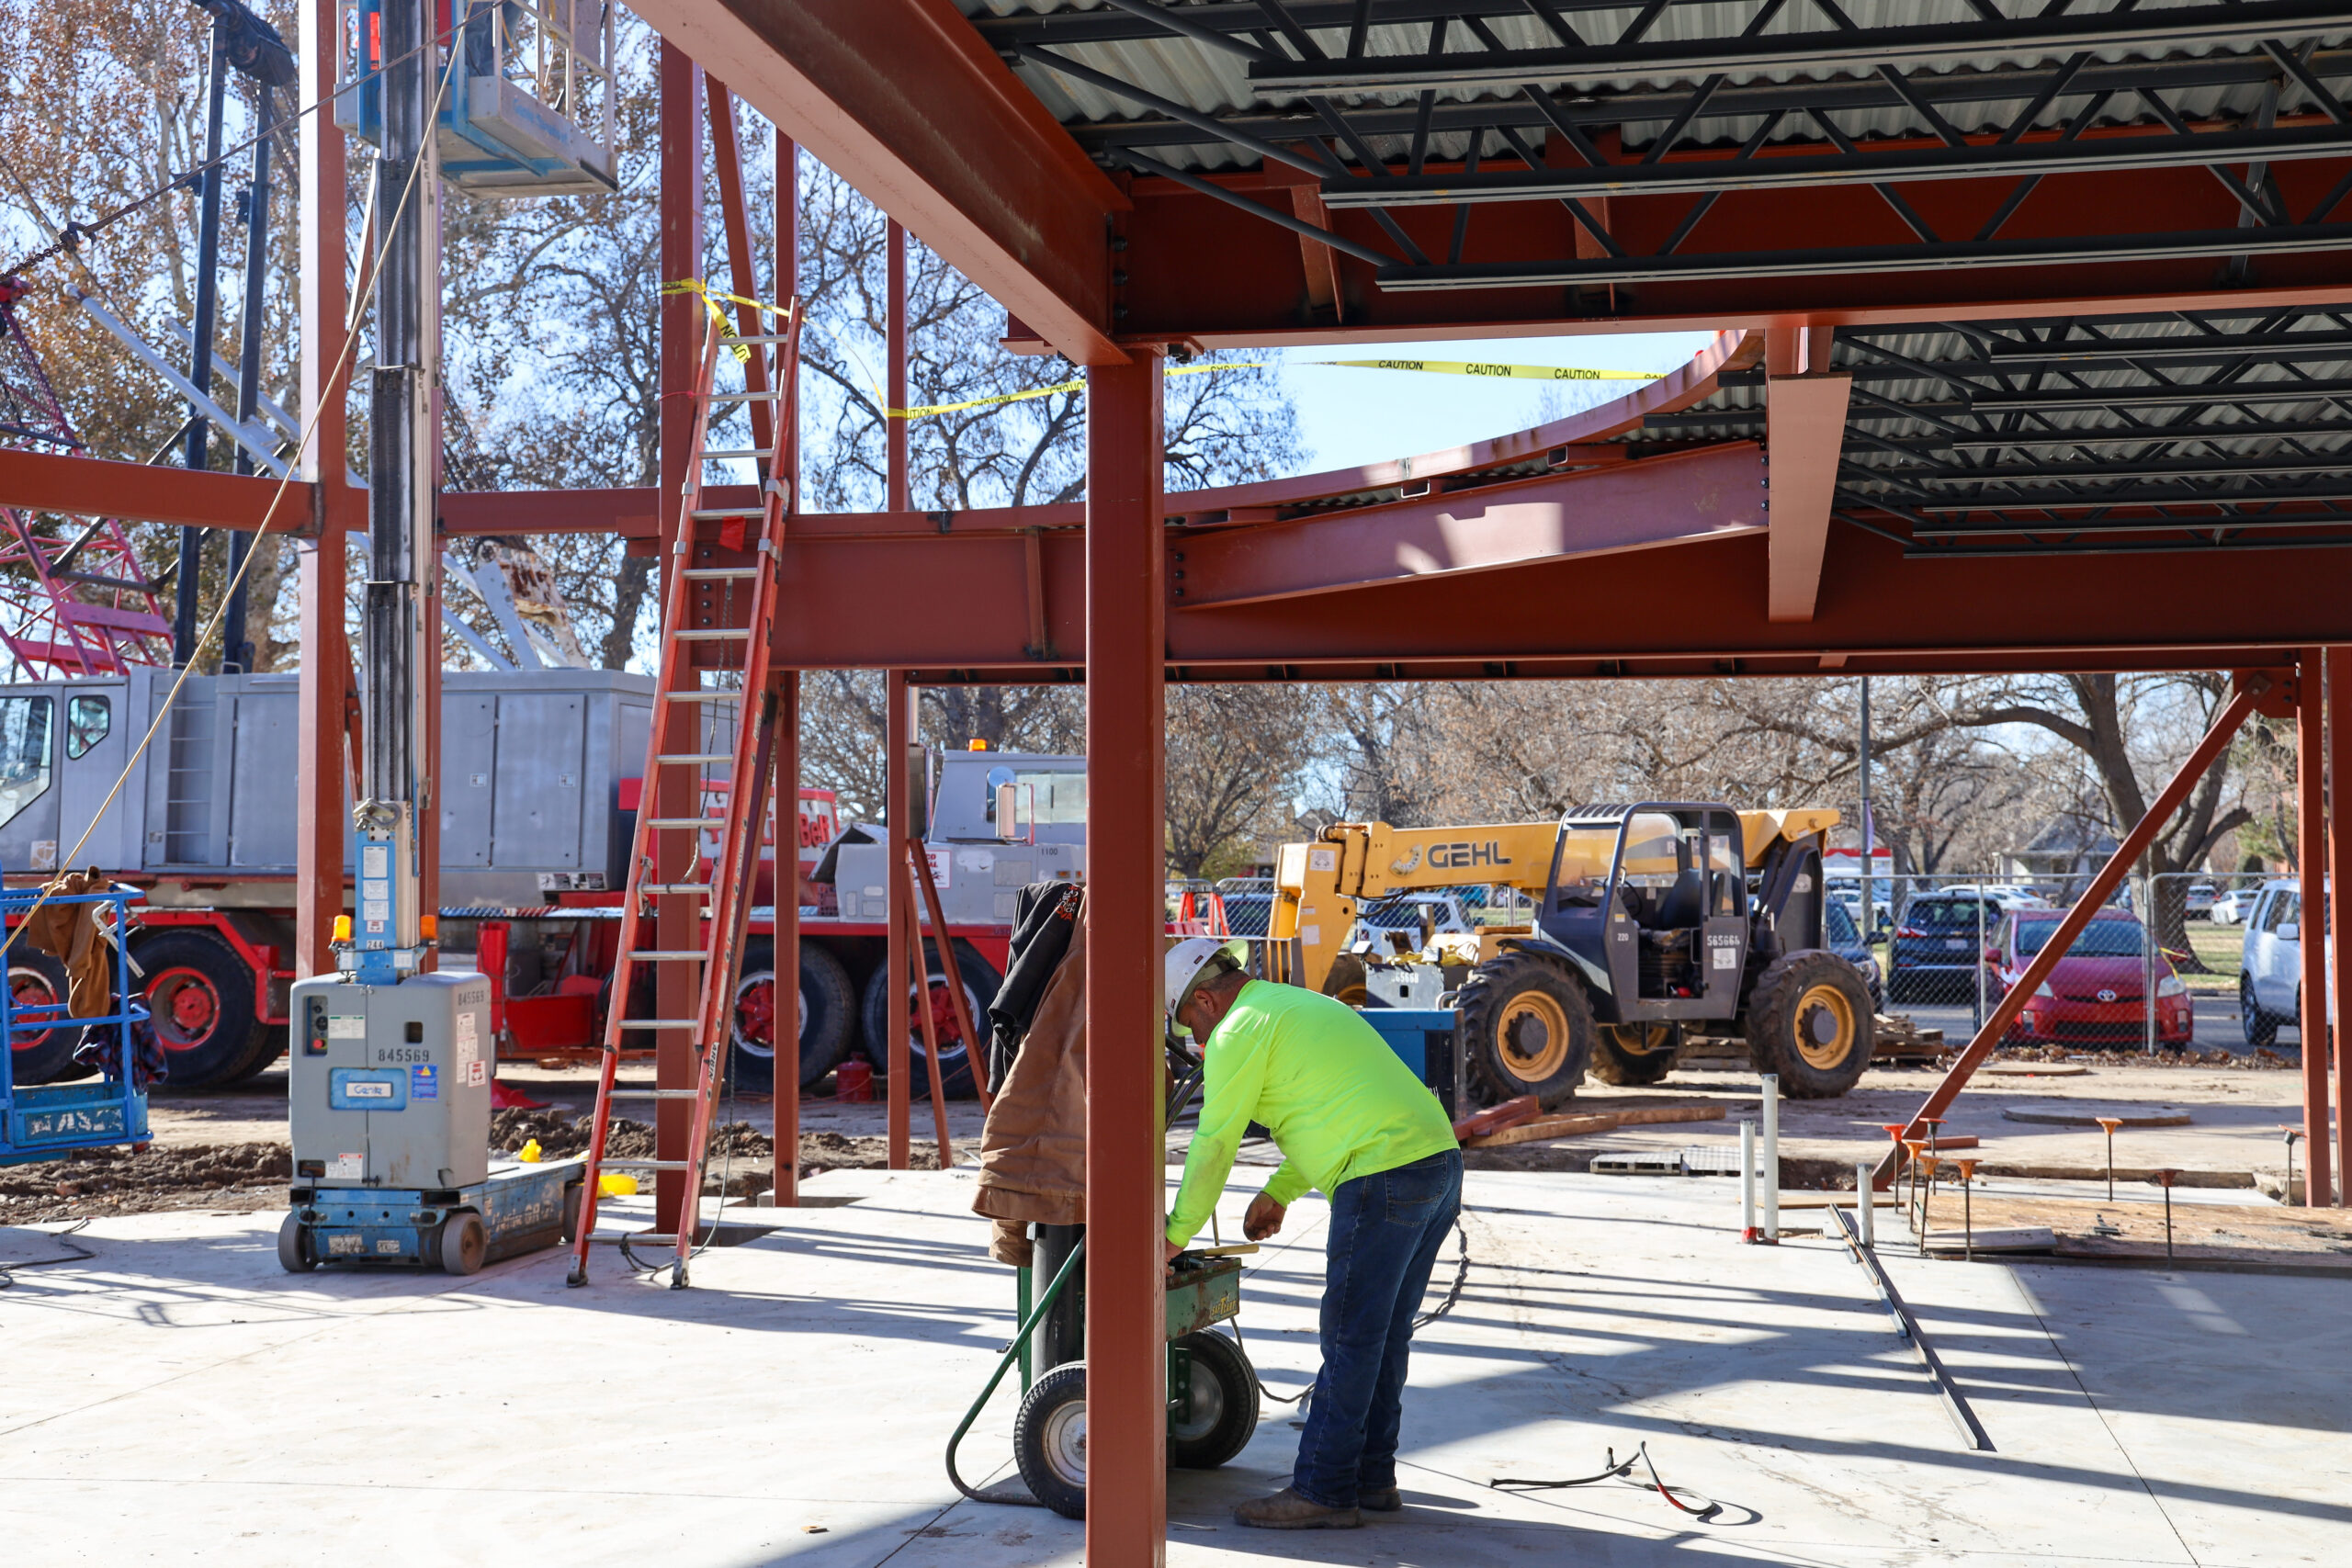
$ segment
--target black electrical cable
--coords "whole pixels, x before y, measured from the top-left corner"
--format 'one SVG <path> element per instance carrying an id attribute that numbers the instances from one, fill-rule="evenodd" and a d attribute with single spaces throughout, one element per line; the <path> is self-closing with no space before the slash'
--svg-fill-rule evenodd
<path id="1" fill-rule="evenodd" d="M 57 231 L 57 241 L 0 269 L 0 276 L 19 275 L 57 256 L 78 252 L 81 243 L 182 188 L 216 165 L 224 165 L 264 140 L 298 124 L 302 118 L 332 105 L 345 92 L 357 90 L 371 76 L 379 76 L 395 65 L 450 40 L 468 24 L 460 20 L 416 47 L 345 83 L 338 83 L 334 91 L 310 106 L 291 111 L 220 155 L 171 176 L 158 187 L 87 223 L 66 222 Z"/>
<path id="2" fill-rule="evenodd" d="M 1622 1462 L 1615 1459 L 1613 1447 L 1605 1450 L 1607 1468 L 1592 1475 L 1561 1480 L 1542 1480 L 1517 1478 L 1492 1478 L 1487 1484 L 1492 1489 L 1521 1492 L 1563 1489 L 1598 1483 L 1613 1479 L 1623 1479 L 1638 1489 L 1656 1492 L 1678 1510 L 1704 1521 L 1721 1511 L 1722 1505 L 1691 1488 L 1668 1485 L 1660 1477 L 1647 1451 L 1645 1439 L 1637 1446 L 1636 1453 Z M 1647 1483 L 1631 1478 L 1637 1462 L 1648 1472 Z M 1683 1495 L 1696 1500 L 1700 1506 L 1682 1501 Z"/>
<path id="3" fill-rule="evenodd" d="M 69 1250 L 62 1256 L 0 1264 L 0 1289 L 11 1288 L 15 1283 L 14 1271 L 96 1258 L 96 1253 L 66 1238 L 83 1230 L 91 1223 L 87 1215 L 62 1231 L 29 1233 L 52 1238 Z"/>

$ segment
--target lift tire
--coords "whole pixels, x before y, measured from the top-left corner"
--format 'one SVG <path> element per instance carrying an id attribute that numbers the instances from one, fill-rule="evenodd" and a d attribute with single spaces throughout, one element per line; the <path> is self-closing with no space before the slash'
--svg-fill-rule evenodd
<path id="1" fill-rule="evenodd" d="M 1086 1368 L 1083 1362 L 1069 1362 L 1040 1377 L 1022 1401 L 1014 1424 L 1013 1443 L 1018 1471 L 1033 1495 L 1046 1506 L 1069 1519 L 1084 1519 L 1086 1500 Z"/>
<path id="2" fill-rule="evenodd" d="M 1186 1411 L 1170 1413 L 1166 1452 L 1170 1464 L 1191 1469 L 1213 1469 L 1227 1463 L 1246 1448 L 1255 1432 L 1260 1416 L 1259 1387 L 1252 1370 L 1238 1344 L 1221 1334 L 1204 1330 L 1180 1337 L 1172 1345 L 1188 1352 L 1191 1359 L 1190 1398 Z"/>
<path id="3" fill-rule="evenodd" d="M 1681 1025 L 1672 1022 L 1652 1022 L 1620 1025 L 1597 1025 L 1595 1045 L 1589 1071 L 1595 1081 L 1614 1086 L 1650 1086 L 1665 1079 L 1676 1065 L 1682 1041 Z"/>
<path id="4" fill-rule="evenodd" d="M 486 1230 L 479 1215 L 469 1210 L 449 1214 L 441 1226 L 437 1249 L 442 1269 L 447 1274 L 462 1276 L 474 1274 L 483 1267 L 487 1247 Z"/>
<path id="5" fill-rule="evenodd" d="M 1546 1110 L 1572 1100 L 1593 1057 L 1597 1030 L 1584 985 L 1561 962 L 1543 954 L 1514 949 L 1479 964 L 1456 996 L 1457 1048 L 1464 1054 L 1483 1103 L 1496 1103 L 1532 1093 Z"/>
<path id="6" fill-rule="evenodd" d="M 568 1247 L 575 1243 L 579 1235 L 583 1201 L 582 1183 L 578 1180 L 566 1184 L 563 1192 L 560 1224 L 561 1243 Z"/>
<path id="7" fill-rule="evenodd" d="M 2250 979 L 2242 974 L 2240 987 L 2240 1009 L 2245 1039 L 2249 1050 L 2275 1048 L 2280 1020 L 2260 1009 L 2255 998 Z"/>
<path id="8" fill-rule="evenodd" d="M 1343 953 L 1335 957 L 1322 987 L 1322 993 L 1351 1007 L 1363 1008 L 1368 1001 L 1367 967 L 1363 958 L 1355 953 Z"/>
<path id="9" fill-rule="evenodd" d="M 928 939 L 923 943 L 935 1031 L 941 1034 L 941 1068 L 943 1089 L 949 1100 L 972 1098 L 976 1095 L 970 1053 L 962 1040 L 950 1040 L 956 1027 L 945 993 L 946 975 L 934 941 Z M 994 968 L 967 943 L 956 940 L 952 946 L 974 1030 L 985 1030 L 988 1007 L 1002 980 Z M 888 1072 L 887 962 L 877 964 L 865 981 L 861 1019 L 867 1055 L 879 1072 Z M 930 1093 L 920 1021 L 910 1012 L 910 1097 L 926 1099 Z"/>
<path id="10" fill-rule="evenodd" d="M 144 999 L 168 1065 L 166 1081 L 175 1089 L 220 1087 L 249 1075 L 255 1061 L 278 1044 L 254 1012 L 254 976 L 235 952 L 215 938 L 194 929 L 166 928 L 151 932 L 132 950 L 144 973 Z"/>
<path id="11" fill-rule="evenodd" d="M 57 1025 L 34 1032 L 17 1032 L 10 1040 L 13 1082 L 20 1088 L 86 1077 L 90 1070 L 73 1064 L 72 1055 L 82 1038 L 82 1026 L 62 1017 Z M 66 1003 L 69 994 L 69 976 L 61 960 L 21 941 L 9 945 L 7 980 L 15 1007 Z"/>
<path id="12" fill-rule="evenodd" d="M 1757 978 L 1747 999 L 1744 1026 L 1755 1070 L 1778 1075 L 1780 1092 L 1786 1098 L 1805 1100 L 1838 1098 L 1851 1089 L 1871 1064 L 1875 1032 L 1866 980 L 1853 965 L 1826 950 L 1801 950 L 1774 960 Z"/>
<path id="13" fill-rule="evenodd" d="M 312 1250 L 311 1234 L 300 1223 L 297 1215 L 290 1213 L 283 1220 L 277 1240 L 277 1257 L 283 1269 L 293 1274 L 312 1271 L 318 1266 L 318 1260 Z"/>
<path id="14" fill-rule="evenodd" d="M 805 1089 L 820 1082 L 839 1063 L 850 1046 L 857 996 L 846 970 L 830 949 L 804 940 L 799 945 L 799 1087 Z M 772 938 L 755 937 L 747 941 L 740 967 L 729 1068 L 733 1086 L 746 1093 L 771 1093 L 775 1086 L 775 951 Z"/>

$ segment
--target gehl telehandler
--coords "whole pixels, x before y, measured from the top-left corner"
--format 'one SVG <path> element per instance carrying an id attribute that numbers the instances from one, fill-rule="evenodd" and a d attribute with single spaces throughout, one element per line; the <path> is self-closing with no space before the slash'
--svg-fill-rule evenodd
<path id="1" fill-rule="evenodd" d="M 1274 976 L 1356 1002 L 1415 979 L 1427 998 L 1450 995 L 1474 1097 L 1488 1102 L 1532 1093 L 1548 1108 L 1571 1099 L 1588 1072 L 1606 1084 L 1654 1084 L 1671 1071 L 1687 1029 L 1744 1034 L 1756 1069 L 1777 1074 L 1784 1095 L 1834 1099 L 1854 1085 L 1872 1055 L 1872 1008 L 1864 976 L 1822 946 L 1822 847 L 1835 810 L 1740 811 L 1713 803 L 1645 802 L 1576 808 L 1557 822 L 1400 829 L 1383 823 L 1335 823 L 1315 840 L 1279 848 L 1268 960 Z M 1534 900 L 1530 924 L 1482 926 L 1475 934 L 1439 938 L 1425 928 L 1420 953 L 1393 960 L 1348 939 L 1362 903 L 1401 892 L 1465 886 L 1512 886 Z"/>

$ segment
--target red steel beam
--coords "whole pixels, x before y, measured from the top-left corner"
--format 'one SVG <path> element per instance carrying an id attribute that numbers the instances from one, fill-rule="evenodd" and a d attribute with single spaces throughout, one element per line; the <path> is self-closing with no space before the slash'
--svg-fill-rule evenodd
<path id="1" fill-rule="evenodd" d="M 909 463 L 909 420 L 902 412 L 910 406 L 908 389 L 909 326 L 908 316 L 907 231 L 894 220 L 886 225 L 886 310 L 887 314 L 885 413 L 887 502 L 889 511 L 901 513 L 911 510 Z"/>
<path id="2" fill-rule="evenodd" d="M 776 729 L 775 804 L 775 840 L 773 944 L 774 1149 L 771 1201 L 775 1207 L 797 1207 L 800 1085 L 799 972 L 799 888 L 800 671 L 786 670 L 775 677 L 779 695 Z"/>
<path id="3" fill-rule="evenodd" d="M 2329 1119 L 2330 1099 L 2327 993 L 2327 891 L 2324 882 L 2328 846 L 2322 649 L 2312 646 L 2302 650 L 2296 681 L 2297 789 L 2296 857 L 2301 902 L 2299 1011 L 2306 1160 L 2306 1205 L 2324 1208 L 2334 1202 Z"/>
<path id="4" fill-rule="evenodd" d="M 1757 533 L 1580 559 L 1547 559 L 1489 573 L 1436 577 L 1261 604 L 1177 610 L 1167 619 L 1167 663 L 1189 675 L 1273 679 L 1377 666 L 1405 672 L 1442 664 L 1447 679 L 1529 673 L 1611 675 L 1644 667 L 1659 673 L 1946 672 L 2262 665 L 2307 642 L 2352 642 L 2352 601 L 2342 592 L 2343 552 L 2321 548 L 2052 558 L 2022 570 L 2015 559 L 1908 559 L 1897 543 L 1846 529 L 1828 556 L 1814 621 L 1770 623 L 1758 588 L 1769 577 L 1769 544 Z M 799 613 L 777 625 L 777 659 L 797 668 L 910 666 L 951 681 L 970 668 L 1041 680 L 1084 660 L 1083 533 L 1061 528 L 1036 537 L 1053 661 L 1030 658 L 1027 542 L 1015 531 L 881 538 L 797 537 L 784 546 L 779 565 Z M 2180 608 L 2182 571 L 2192 561 L 2199 592 L 2193 617 Z M 1659 582 L 1672 582 L 1674 615 L 1658 614 Z M 919 613 L 874 615 L 879 602 L 919 608 Z"/>
<path id="5" fill-rule="evenodd" d="M 1156 355 L 1139 354 L 1133 365 L 1094 371 L 1089 403 L 1085 592 L 1088 656 L 1087 743 L 1090 811 L 1086 961 L 1088 1259 L 1085 1337 L 1090 1371 L 1085 1560 L 1094 1563 L 1155 1568 L 1165 1561 L 1167 1405 L 1162 1238 L 1165 1224 L 1160 996 L 1164 873 L 1163 551 L 1160 543 L 1162 376 Z"/>
<path id="6" fill-rule="evenodd" d="M 275 478 L 172 468 L 24 450 L 0 450 L 0 505 L 94 517 L 110 515 L 150 522 L 250 531 L 313 532 L 319 485 L 300 480 L 287 484 Z M 323 432 L 312 439 L 314 450 L 323 440 Z M 329 351 L 341 345 L 330 338 Z"/>
<path id="7" fill-rule="evenodd" d="M 2329 793 L 2328 807 L 2328 886 L 2332 904 L 2346 897 L 2352 887 L 2352 647 L 2338 646 L 2326 650 Z M 2328 964 L 2332 984 L 2335 1071 L 2335 1134 L 2340 1170 L 2336 1191 L 2339 1196 L 2352 1195 L 2352 1050 L 2345 1049 L 2346 1009 L 2352 1007 L 2352 924 L 2338 908 L 2327 923 Z"/>
<path id="8" fill-rule="evenodd" d="M 1363 589 L 1378 583 L 1490 572 L 1539 560 L 1590 558 L 1762 528 L 1766 523 L 1763 457 L 1753 443 L 1739 443 L 1635 463 L 1597 468 L 1455 495 L 1318 515 L 1286 523 L 1174 536 L 1171 599 L 1189 609 Z"/>
<path id="9" fill-rule="evenodd" d="M 1125 356 L 1113 343 L 1108 220 L 1126 200 L 967 22 L 950 0 L 809 0 L 785 6 L 763 0 L 644 0 L 634 8 L 674 46 L 723 66 L 736 93 L 1070 358 L 1084 365 L 1119 363 Z"/>
<path id="10" fill-rule="evenodd" d="M 1772 328 L 1769 335 L 1766 447 L 1770 490 L 1768 616 L 1773 622 L 1810 622 L 1817 604 L 1853 378 L 1829 373 L 1832 330 L 1792 323 Z"/>
<path id="11" fill-rule="evenodd" d="M 1965 268 L 1926 265 L 1903 273 L 1859 275 L 1829 269 L 1804 276 L 1648 282 L 1594 291 L 1587 303 L 1559 287 L 1400 292 L 1380 288 L 1368 263 L 1348 256 L 1336 260 L 1350 310 L 1345 328 L 1318 323 L 1303 313 L 1297 243 L 1291 231 L 1159 176 L 1130 180 L 1120 341 L 1188 340 L 1208 348 L 1428 338 L 1758 327 L 1795 314 L 1823 325 L 2175 310 L 2251 310 L 2344 299 L 2342 255 L 2318 251 L 2267 255 L 2257 264 L 2258 288 L 2232 288 L 2210 255 L 2169 261 Z M 2233 228 L 2237 201 L 2199 167 L 2047 176 L 2000 232 L 2005 241 Z M 1857 186 L 1724 194 L 1679 252 L 1762 253 L 1830 246 L 1909 244 L 1915 237 L 1872 188 Z M 1556 202 L 1483 204 L 1473 213 L 1464 261 L 1475 264 L 1555 260 L 1577 254 L 1576 223 Z M 1905 185 L 1905 198 L 1939 235 L 1972 236 L 2015 183 L 2007 175 Z M 1635 257 L 1655 253 L 1689 209 L 1689 196 L 1611 196 L 1611 236 Z M 2271 164 L 2290 211 L 2311 209 L 2346 169 L 2341 158 Z M 1451 208 L 1396 209 L 1391 215 L 1428 254 L 1444 255 L 1451 243 Z M 1288 210 L 1283 180 L 1253 171 L 1204 176 L 1236 194 Z M 1366 210 L 1331 210 L 1335 232 L 1394 255 L 1397 251 Z"/>
<path id="12" fill-rule="evenodd" d="M 2259 674 L 2239 681 L 2237 690 L 2175 776 L 2100 869 L 2020 976 L 1995 1006 L 1978 1032 L 1904 1130 L 1905 1138 L 1924 1138 L 1928 1121 L 1941 1117 L 2013 1024 L 2016 1018 L 2212 764 L 2223 753 L 2270 684 L 2270 677 Z M 1893 1181 L 1900 1148 L 1891 1145 L 1873 1172 L 1873 1190 L 1885 1190 Z"/>
<path id="13" fill-rule="evenodd" d="M 751 239 L 741 152 L 732 96 L 723 85 L 713 79 L 707 83 L 709 125 L 729 263 L 729 291 L 746 299 L 761 299 Z M 773 425 L 768 403 L 753 400 L 746 404 L 753 449 L 769 450 Z M 754 353 L 745 364 L 745 389 L 755 393 L 767 390 L 767 354 Z M 735 303 L 738 334 L 748 338 L 763 333 L 763 317 L 757 307 Z"/>

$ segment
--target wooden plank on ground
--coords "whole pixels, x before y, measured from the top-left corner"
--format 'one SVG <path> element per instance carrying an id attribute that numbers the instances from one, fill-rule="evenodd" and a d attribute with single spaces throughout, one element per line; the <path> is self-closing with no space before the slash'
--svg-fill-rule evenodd
<path id="1" fill-rule="evenodd" d="M 1623 1111 L 1543 1117 L 1493 1133 L 1464 1140 L 1464 1148 L 1487 1148 L 1590 1133 L 1613 1131 L 1623 1126 L 1721 1120 L 1725 1112 L 1720 1105 L 1634 1108 Z"/>

